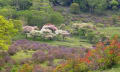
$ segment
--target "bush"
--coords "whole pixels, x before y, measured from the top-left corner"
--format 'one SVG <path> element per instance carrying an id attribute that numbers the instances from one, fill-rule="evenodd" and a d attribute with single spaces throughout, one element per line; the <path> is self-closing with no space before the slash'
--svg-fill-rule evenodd
<path id="1" fill-rule="evenodd" d="M 118 56 L 114 58 L 115 64 L 120 64 L 120 55 L 118 55 Z"/>
<path id="2" fill-rule="evenodd" d="M 119 4 L 117 0 L 114 0 L 110 1 L 110 4 L 113 10 L 117 10 L 117 7 Z"/>
<path id="3" fill-rule="evenodd" d="M 17 28 L 18 32 L 22 32 L 22 25 L 23 27 L 22 22 L 21 20 L 11 20 L 13 23 L 16 30 Z"/>
<path id="4" fill-rule="evenodd" d="M 106 38 L 105 35 L 104 35 L 97 31 L 97 29 L 95 25 L 87 23 L 80 23 L 82 24 L 78 23 L 74 23 L 73 26 L 73 32 L 71 32 L 75 35 L 77 35 L 81 38 L 87 39 L 90 43 L 97 43 L 99 40 L 104 41 L 103 37 L 104 38 Z"/>
<path id="5" fill-rule="evenodd" d="M 10 57 L 8 53 L 4 51 L 0 51 L 0 71 L 3 72 L 9 72 L 12 68 L 12 64 L 13 66 L 16 62 Z M 10 65 L 10 66 L 9 67 L 9 65 Z"/>
<path id="6" fill-rule="evenodd" d="M 50 21 L 49 22 L 58 26 L 64 22 L 64 18 L 60 13 L 56 12 L 52 13 L 50 15 Z"/>
<path id="7" fill-rule="evenodd" d="M 56 67 L 57 68 L 53 71 L 56 72 L 73 72 L 73 62 L 72 61 L 68 62 L 70 61 L 66 62 Z"/>
<path id="8" fill-rule="evenodd" d="M 32 72 L 33 68 L 33 67 L 28 64 L 26 64 L 22 65 L 22 66 L 18 72 Z"/>
<path id="9" fill-rule="evenodd" d="M 12 6 L 16 7 L 17 10 L 25 10 L 29 9 L 32 5 L 32 4 L 31 0 L 19 0 L 19 2 L 16 2 L 16 0 L 12 0 L 11 3 Z"/>
<path id="10" fill-rule="evenodd" d="M 6 8 L 2 8 L 0 11 L 0 14 L 8 19 L 13 18 L 15 17 L 16 13 L 16 11 L 10 7 Z"/>
<path id="11" fill-rule="evenodd" d="M 77 63 L 75 66 L 74 71 L 77 72 L 87 72 L 88 70 L 88 65 L 87 67 L 86 63 L 82 62 L 84 63 Z"/>
<path id="12" fill-rule="evenodd" d="M 86 63 L 75 60 L 74 62 L 74 58 L 73 60 L 69 60 L 62 64 L 57 67 L 56 66 L 55 72 L 87 72 L 88 70 L 88 65 Z"/>
<path id="13" fill-rule="evenodd" d="M 80 11 L 79 4 L 77 3 L 72 3 L 71 8 L 70 6 L 70 11 L 75 14 L 78 14 Z"/>
<path id="14" fill-rule="evenodd" d="M 34 53 L 32 57 L 33 61 L 38 62 L 36 63 L 41 63 L 45 62 L 47 58 L 45 52 L 41 51 L 36 51 L 38 52 Z"/>

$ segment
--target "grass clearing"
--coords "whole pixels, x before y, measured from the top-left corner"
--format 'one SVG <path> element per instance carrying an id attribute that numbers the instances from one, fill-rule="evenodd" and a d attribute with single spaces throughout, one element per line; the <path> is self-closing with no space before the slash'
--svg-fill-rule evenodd
<path id="1" fill-rule="evenodd" d="M 75 36 L 71 37 L 66 38 L 66 40 L 64 41 L 59 41 L 55 40 L 51 41 L 46 40 L 48 41 L 44 41 L 39 38 L 34 39 L 32 38 L 28 38 L 28 40 L 37 41 L 39 41 L 41 43 L 46 43 L 52 45 L 59 46 L 59 45 L 71 47 L 81 47 L 79 46 L 83 47 L 81 46 L 88 48 L 89 48 L 93 45 L 89 43 L 88 42 L 88 41 L 84 39 L 80 39 L 79 37 Z M 18 34 L 17 36 L 13 38 L 15 40 L 26 39 L 25 36 L 26 35 Z"/>
<path id="2" fill-rule="evenodd" d="M 118 66 L 114 66 L 113 68 L 102 71 L 93 71 L 96 72 L 120 72 L 120 65 L 116 65 Z"/>
<path id="3" fill-rule="evenodd" d="M 36 51 L 29 51 L 23 52 L 25 51 L 19 51 L 21 52 L 17 52 L 15 55 L 11 56 L 15 61 L 19 61 L 26 58 L 31 58 L 33 53 Z"/>
<path id="4" fill-rule="evenodd" d="M 120 27 L 107 27 L 105 28 L 98 28 L 98 30 L 108 36 L 113 36 L 117 34 L 120 38 Z"/>
<path id="5" fill-rule="evenodd" d="M 67 38 L 66 41 L 49 41 L 51 42 L 47 41 L 39 41 L 42 43 L 47 43 L 51 45 L 59 45 L 71 47 L 78 47 L 82 46 L 88 48 L 92 46 L 92 44 L 88 43 L 87 40 L 81 39 L 77 37 L 73 37 L 71 38 Z"/>

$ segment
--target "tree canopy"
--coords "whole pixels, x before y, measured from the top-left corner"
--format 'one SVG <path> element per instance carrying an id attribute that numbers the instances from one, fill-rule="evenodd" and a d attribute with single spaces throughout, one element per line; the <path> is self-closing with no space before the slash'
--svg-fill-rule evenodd
<path id="1" fill-rule="evenodd" d="M 13 25 L 12 21 L 10 21 L 6 20 L 3 16 L 0 16 L 0 49 L 4 49 L 7 50 L 13 36 L 17 33 L 17 29 L 14 28 L 14 23 Z"/>

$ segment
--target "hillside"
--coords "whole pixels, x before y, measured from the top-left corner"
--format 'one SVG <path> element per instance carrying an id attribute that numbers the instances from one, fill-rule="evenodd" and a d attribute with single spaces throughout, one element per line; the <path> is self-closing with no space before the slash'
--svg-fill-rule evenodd
<path id="1" fill-rule="evenodd" d="M 120 72 L 120 0 L 0 0 L 0 72 Z"/>

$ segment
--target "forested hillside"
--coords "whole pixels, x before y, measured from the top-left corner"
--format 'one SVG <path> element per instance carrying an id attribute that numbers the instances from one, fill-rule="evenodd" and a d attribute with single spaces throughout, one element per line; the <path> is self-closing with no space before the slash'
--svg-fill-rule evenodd
<path id="1" fill-rule="evenodd" d="M 120 72 L 120 0 L 0 0 L 0 72 Z"/>
<path id="2" fill-rule="evenodd" d="M 82 14 L 81 12 L 87 13 L 104 15 L 105 14 L 109 14 L 105 12 L 109 11 L 114 12 L 113 14 L 117 12 L 119 15 L 120 2 L 119 0 L 0 0 L 0 8 L 1 6 L 0 14 L 4 16 L 8 19 L 13 19 L 22 20 L 23 24 L 28 25 L 32 25 L 32 26 L 34 25 L 41 26 L 46 23 L 52 23 L 57 25 L 61 25 L 60 24 L 65 22 L 66 20 L 67 19 L 69 21 L 67 18 L 70 18 L 65 14 Z M 79 18 L 79 17 L 73 17 L 72 16 L 73 20 Z M 83 15 L 82 15 L 82 17 L 87 17 Z M 100 20 L 102 19 L 97 19 Z M 57 9 L 56 7 L 57 5 Z M 60 9 L 59 7 L 60 5 Z M 64 17 L 65 15 L 65 19 Z"/>

